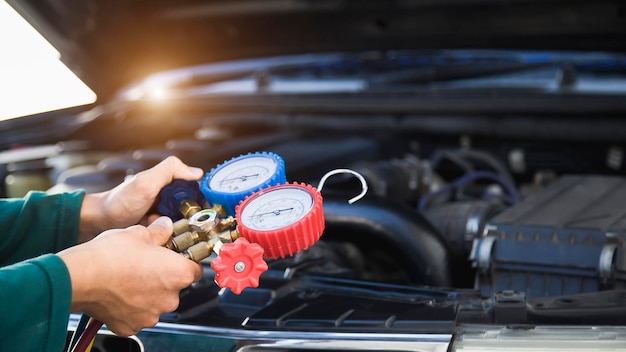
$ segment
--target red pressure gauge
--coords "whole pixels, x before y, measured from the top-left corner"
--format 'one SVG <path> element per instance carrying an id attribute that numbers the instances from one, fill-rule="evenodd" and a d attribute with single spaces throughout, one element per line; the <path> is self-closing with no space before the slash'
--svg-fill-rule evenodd
<path id="1" fill-rule="evenodd" d="M 268 187 L 252 194 L 239 203 L 235 210 L 238 224 L 237 228 L 240 237 L 232 243 L 222 244 L 218 256 L 210 263 L 215 272 L 215 280 L 218 286 L 228 288 L 236 294 L 240 294 L 245 287 L 258 287 L 260 275 L 269 268 L 262 257 L 276 259 L 293 255 L 310 246 L 320 238 L 324 228 L 322 197 L 319 191 L 310 185 L 285 183 Z"/>
<path id="2" fill-rule="evenodd" d="M 263 189 L 245 198 L 235 209 L 239 235 L 250 242 L 259 244 L 263 249 L 265 258 L 275 259 L 293 255 L 315 243 L 320 237 L 324 229 L 324 221 L 322 205 L 322 197 L 319 191 L 310 185 L 285 183 Z"/>

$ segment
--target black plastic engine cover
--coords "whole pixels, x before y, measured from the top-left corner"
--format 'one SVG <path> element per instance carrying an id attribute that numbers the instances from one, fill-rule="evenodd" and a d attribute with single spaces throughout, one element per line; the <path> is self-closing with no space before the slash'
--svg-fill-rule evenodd
<path id="1" fill-rule="evenodd" d="M 504 290 L 512 290 L 526 293 L 527 297 L 547 297 L 592 292 L 624 286 L 623 271 L 623 247 L 626 231 L 626 178 L 606 176 L 564 176 L 542 190 L 492 219 L 487 226 L 485 235 L 474 242 L 471 257 L 478 270 L 476 279 L 482 295 L 486 297 Z"/>

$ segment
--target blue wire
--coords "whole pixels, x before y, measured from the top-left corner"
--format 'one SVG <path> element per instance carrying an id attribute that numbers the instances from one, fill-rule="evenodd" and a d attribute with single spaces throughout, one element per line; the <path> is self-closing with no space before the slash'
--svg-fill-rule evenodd
<path id="1" fill-rule="evenodd" d="M 511 202 L 514 204 L 520 201 L 520 197 L 513 185 L 499 175 L 492 172 L 482 171 L 473 171 L 457 179 L 452 183 L 436 191 L 427 194 L 421 197 L 418 203 L 418 210 L 421 211 L 426 207 L 427 202 L 436 196 L 446 193 L 478 179 L 488 179 L 496 182 L 502 186 L 508 194 Z"/>

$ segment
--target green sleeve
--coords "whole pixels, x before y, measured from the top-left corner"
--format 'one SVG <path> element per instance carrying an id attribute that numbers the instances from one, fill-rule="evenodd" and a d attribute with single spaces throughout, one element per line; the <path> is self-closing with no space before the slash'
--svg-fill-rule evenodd
<path id="1" fill-rule="evenodd" d="M 0 273 L 0 308 L 3 316 L 0 320 L 0 351 L 43 351 L 60 352 L 64 349 L 71 299 L 71 286 L 69 273 L 64 263 L 57 255 L 48 254 L 39 257 L 1 268 Z"/>
<path id="2" fill-rule="evenodd" d="M 3 316 L 0 320 L 0 351 L 49 351 L 60 352 L 64 348 L 71 301 L 71 285 L 69 273 L 63 261 L 58 256 L 48 253 L 55 253 L 76 243 L 78 232 L 80 209 L 84 194 L 83 190 L 78 192 L 50 195 L 40 192 L 31 192 L 22 199 L 0 199 L 0 266 L 5 266 L 0 269 L 0 310 Z"/>
<path id="3" fill-rule="evenodd" d="M 51 195 L 41 192 L 31 192 L 23 198 L 17 199 L 0 199 L 0 265 L 7 265 L 48 253 L 55 253 L 76 243 L 78 234 L 80 208 L 85 191 L 74 191 L 76 192 Z"/>

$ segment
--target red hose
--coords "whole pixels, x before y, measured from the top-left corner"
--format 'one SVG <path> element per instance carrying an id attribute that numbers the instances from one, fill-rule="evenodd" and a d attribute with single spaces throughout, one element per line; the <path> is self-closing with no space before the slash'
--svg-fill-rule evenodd
<path id="1" fill-rule="evenodd" d="M 85 352 L 94 339 L 98 331 L 102 327 L 103 323 L 95 319 L 91 318 L 88 323 L 71 352 Z"/>

